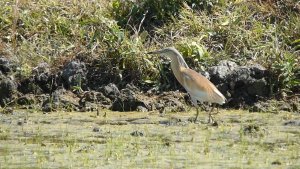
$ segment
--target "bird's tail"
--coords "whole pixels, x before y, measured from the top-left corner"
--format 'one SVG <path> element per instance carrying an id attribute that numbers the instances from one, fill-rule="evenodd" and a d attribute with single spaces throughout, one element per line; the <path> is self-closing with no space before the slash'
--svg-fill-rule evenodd
<path id="1" fill-rule="evenodd" d="M 227 99 L 225 97 L 218 89 L 215 89 L 215 94 L 213 98 L 214 98 L 214 102 L 215 102 L 221 105 L 225 103 Z"/>

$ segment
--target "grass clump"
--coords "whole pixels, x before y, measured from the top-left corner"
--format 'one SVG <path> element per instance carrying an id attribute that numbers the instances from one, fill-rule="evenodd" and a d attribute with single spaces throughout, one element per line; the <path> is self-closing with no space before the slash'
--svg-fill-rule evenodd
<path id="1" fill-rule="evenodd" d="M 207 52 L 213 59 L 209 62 L 207 62 L 210 57 L 204 59 L 200 62 L 206 67 L 223 59 L 229 59 L 234 61 L 241 65 L 246 65 L 250 63 L 259 63 L 268 68 L 276 78 L 272 79 L 273 89 L 272 87 L 273 94 L 277 94 L 283 90 L 291 92 L 296 91 L 299 86 L 299 53 L 297 49 L 298 40 L 300 30 L 299 23 L 300 19 L 298 11 L 292 10 L 288 7 L 284 7 L 275 3 L 270 4 L 266 3 L 244 2 L 239 2 L 231 3 L 227 2 L 226 5 L 218 5 L 214 7 L 210 13 L 194 10 L 185 7 L 181 9 L 179 19 L 174 19 L 163 27 L 156 29 L 156 38 L 170 45 L 183 41 L 187 44 L 193 44 L 194 39 L 198 39 L 198 44 L 206 48 Z M 182 53 L 186 52 L 179 47 Z M 274 11 L 279 11 L 279 14 Z M 194 55 L 190 53 L 189 56 Z"/>
<path id="2" fill-rule="evenodd" d="M 112 3 L 112 16 L 117 20 L 119 25 L 123 28 L 135 28 L 142 23 L 140 22 L 145 19 L 142 26 L 147 30 L 151 30 L 155 26 L 161 26 L 168 21 L 173 18 L 177 18 L 180 14 L 181 8 L 185 5 L 189 6 L 194 9 L 211 11 L 211 9 L 220 1 L 214 0 L 208 0 L 210 1 L 202 0 L 172 0 L 168 1 L 160 0 L 157 1 L 153 0 L 131 1 L 125 0 L 126 1 L 118 0 L 114 0 Z"/>
<path id="3" fill-rule="evenodd" d="M 25 76 L 30 76 L 32 68 L 41 62 L 47 62 L 53 67 L 59 67 L 69 60 L 79 56 L 97 58 L 121 75 L 123 80 L 140 84 L 160 84 L 157 80 L 161 70 L 157 65 L 161 62 L 158 57 L 152 57 L 145 54 L 149 50 L 170 46 L 174 46 L 183 54 L 191 68 L 198 70 L 214 65 L 220 60 L 227 59 L 235 61 L 242 66 L 251 63 L 259 63 L 271 70 L 272 74 L 271 83 L 273 83 L 272 92 L 276 94 L 285 91 L 290 93 L 299 91 L 299 46 L 300 30 L 299 3 L 293 0 L 265 1 L 187 0 L 157 1 L 150 0 L 134 1 L 122 1 L 118 0 L 90 2 L 80 1 L 45 1 L 5 0 L 0 2 L 0 53 L 15 59 L 19 65 L 19 71 Z"/>
<path id="4" fill-rule="evenodd" d="M 41 62 L 48 62 L 53 68 L 61 66 L 67 61 L 80 55 L 86 57 L 96 57 L 102 60 L 107 60 L 112 63 L 114 68 L 119 70 L 127 76 L 130 75 L 129 79 L 153 79 L 156 70 L 153 68 L 153 64 L 144 55 L 145 52 L 143 44 L 147 36 L 147 34 L 132 36 L 119 26 L 115 20 L 109 18 L 107 14 L 108 12 L 105 7 L 110 2 L 93 2 L 89 3 L 82 1 L 66 1 L 62 2 L 57 0 L 53 1 L 20 1 L 6 0 L 0 2 L 1 8 L 0 28 L 1 42 L 5 47 L 1 48 L 1 52 L 5 53 L 9 56 L 15 56 L 15 59 L 19 65 L 19 70 L 23 76 L 28 76 L 31 74 L 30 70 Z"/>

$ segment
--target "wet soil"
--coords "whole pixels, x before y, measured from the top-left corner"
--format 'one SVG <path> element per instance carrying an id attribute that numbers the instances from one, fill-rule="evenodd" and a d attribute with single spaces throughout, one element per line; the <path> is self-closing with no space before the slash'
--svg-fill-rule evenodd
<path id="1" fill-rule="evenodd" d="M 208 115 L 202 111 L 198 123 L 192 123 L 188 120 L 195 115 L 195 110 L 191 108 L 190 112 L 170 113 L 161 114 L 157 112 L 114 112 L 107 110 L 100 110 L 96 112 L 53 112 L 45 115 L 41 112 L 25 110 L 14 110 L 9 114 L 0 114 L 0 168 L 124 168 L 233 168 L 300 168 L 300 130 L 299 125 L 292 125 L 291 121 L 299 121 L 300 117 L 298 113 L 283 112 L 279 113 L 251 113 L 247 111 L 233 110 L 222 110 L 215 116 L 218 126 L 207 125 Z"/>

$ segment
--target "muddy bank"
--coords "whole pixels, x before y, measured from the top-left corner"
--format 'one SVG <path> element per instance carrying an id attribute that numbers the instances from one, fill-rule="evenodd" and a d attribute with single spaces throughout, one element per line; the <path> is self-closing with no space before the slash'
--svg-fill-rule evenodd
<path id="1" fill-rule="evenodd" d="M 189 117 L 194 116 L 196 112 L 193 108 L 190 112 L 178 113 L 169 113 L 163 116 L 158 112 L 114 112 L 105 110 L 97 112 L 60 112 L 45 114 L 32 110 L 15 110 L 10 114 L 0 114 L 0 168 L 83 168 L 123 168 L 232 168 L 299 168 L 300 164 L 299 157 L 300 140 L 299 123 L 300 118 L 298 114 L 284 112 L 279 114 L 269 113 L 249 113 L 245 111 L 223 110 L 214 118 L 219 122 L 219 126 L 211 126 L 206 124 L 208 116 L 206 112 L 200 112 L 200 123 L 195 123 L 188 121 Z"/>
<path id="2" fill-rule="evenodd" d="M 170 70 L 169 65 L 165 65 L 169 80 L 163 82 L 161 86 L 140 83 L 134 76 L 129 77 L 128 72 L 119 72 L 111 67 L 108 63 L 96 59 L 92 60 L 76 59 L 65 63 L 65 65 L 53 71 L 47 63 L 41 63 L 36 67 L 31 70 L 31 74 L 26 76 L 19 73 L 17 64 L 10 60 L 4 57 L 0 57 L 0 103 L 1 107 L 18 106 L 25 108 L 33 108 L 48 112 L 59 110 L 74 111 L 93 111 L 99 108 L 106 108 L 115 111 L 138 111 L 145 112 L 155 110 L 162 112 L 175 112 L 186 111 L 186 105 L 190 104 L 189 97 L 183 89 L 178 83 Z M 267 69 L 262 66 L 257 64 L 246 66 L 240 66 L 231 61 L 222 60 L 218 65 L 208 68 L 206 72 L 200 72 L 212 81 L 228 100 L 222 107 L 227 108 L 249 108 L 253 111 L 273 111 L 270 109 L 299 112 L 299 99 L 297 95 L 287 101 L 282 100 L 272 104 L 268 104 L 265 100 L 269 100 L 271 95 L 269 79 L 270 73 Z M 171 88 L 163 91 L 165 83 L 170 83 Z"/>

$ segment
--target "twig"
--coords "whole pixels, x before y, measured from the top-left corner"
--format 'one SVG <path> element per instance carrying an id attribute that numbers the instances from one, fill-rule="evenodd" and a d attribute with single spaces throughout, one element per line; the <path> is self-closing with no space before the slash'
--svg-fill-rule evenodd
<path id="1" fill-rule="evenodd" d="M 143 17 L 139 25 L 138 29 L 137 34 L 139 34 L 141 27 L 145 19 L 147 12 L 148 14 L 148 9 L 143 15 Z"/>
<path id="2" fill-rule="evenodd" d="M 18 17 L 18 8 L 19 0 L 15 0 L 15 4 L 13 6 L 13 17 L 12 32 L 12 43 L 14 51 L 15 54 L 16 52 L 17 42 L 16 42 L 17 40 L 16 33 Z"/>

